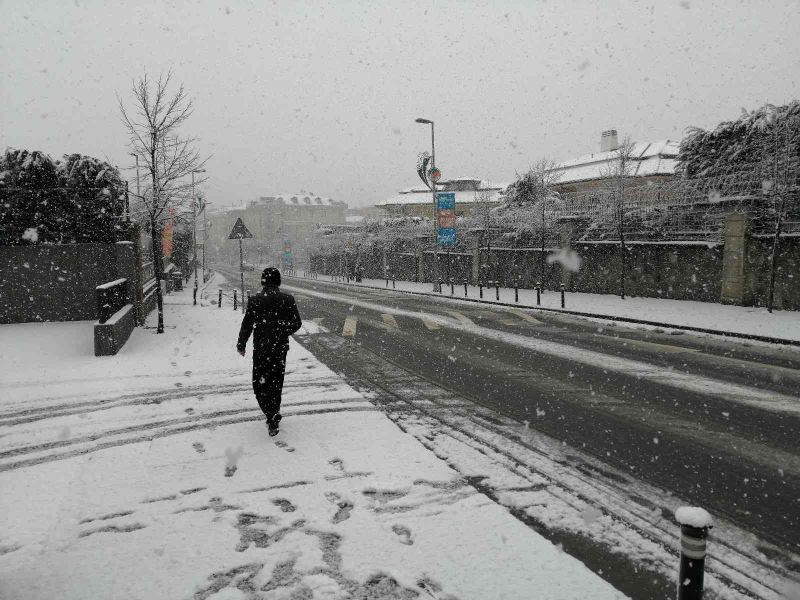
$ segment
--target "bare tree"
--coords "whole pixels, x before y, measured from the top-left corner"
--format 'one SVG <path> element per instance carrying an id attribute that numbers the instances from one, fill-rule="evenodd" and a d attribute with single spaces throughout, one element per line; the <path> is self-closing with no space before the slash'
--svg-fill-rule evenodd
<path id="1" fill-rule="evenodd" d="M 155 276 L 158 317 L 157 333 L 164 333 L 162 285 L 163 272 L 161 238 L 162 225 L 168 217 L 170 208 L 180 208 L 189 200 L 192 192 L 191 174 L 203 168 L 207 159 L 202 159 L 194 146 L 197 138 L 181 136 L 179 130 L 193 113 L 193 104 L 183 86 L 179 85 L 175 91 L 171 91 L 172 75 L 169 71 L 155 80 L 150 79 L 146 73 L 132 84 L 132 98 L 131 107 L 127 109 L 118 95 L 118 101 L 123 123 L 128 133 L 130 148 L 147 174 L 144 185 L 136 196 L 142 207 L 152 238 L 152 251 Z M 194 182 L 202 184 L 205 178 Z"/>
<path id="2" fill-rule="evenodd" d="M 612 189 L 614 206 L 613 211 L 619 239 L 620 267 L 620 293 L 621 299 L 625 299 L 625 289 L 627 274 L 627 252 L 625 244 L 625 195 L 629 180 L 634 171 L 634 150 L 635 144 L 626 137 L 615 152 L 614 158 L 602 172 L 603 177 L 607 179 Z"/>

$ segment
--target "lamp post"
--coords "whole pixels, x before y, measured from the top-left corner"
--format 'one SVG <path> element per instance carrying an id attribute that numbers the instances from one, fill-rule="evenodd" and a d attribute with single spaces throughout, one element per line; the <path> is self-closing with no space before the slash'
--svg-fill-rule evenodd
<path id="1" fill-rule="evenodd" d="M 441 290 L 440 285 L 438 253 L 439 242 L 438 241 L 438 226 L 437 211 L 436 188 L 436 183 L 431 180 L 433 225 L 434 245 L 434 274 L 433 291 L 438 292 Z M 431 173 L 435 170 L 435 141 L 434 122 L 430 119 L 418 118 L 414 122 L 422 124 L 430 124 L 431 128 L 431 143 L 432 147 L 431 158 Z"/>
<path id="2" fill-rule="evenodd" d="M 205 169 L 196 169 L 191 172 L 192 184 L 192 199 L 193 221 L 193 260 L 194 270 L 195 286 L 197 283 L 197 255 L 196 232 L 196 220 L 197 212 L 196 207 L 195 184 L 195 173 L 205 173 Z"/>
<path id="3" fill-rule="evenodd" d="M 212 225 L 207 222 L 206 213 L 206 208 L 209 203 L 206 199 L 202 204 L 201 210 L 203 215 L 203 237 L 202 260 L 202 280 L 205 284 L 206 256 L 206 245 L 208 240 L 208 236 L 207 231 L 209 226 Z"/>

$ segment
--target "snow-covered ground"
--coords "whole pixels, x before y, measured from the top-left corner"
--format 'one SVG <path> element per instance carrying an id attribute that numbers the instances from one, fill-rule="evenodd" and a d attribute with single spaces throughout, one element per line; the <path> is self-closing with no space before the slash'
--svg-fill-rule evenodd
<path id="1" fill-rule="evenodd" d="M 94 358 L 90 322 L 6 325 L 0 328 L 0 567 L 0 597 L 21 599 L 160 598 L 230 599 L 247 598 L 528 598 L 533 593 L 542 598 L 619 598 L 623 596 L 587 568 L 514 518 L 505 508 L 484 495 L 296 343 L 292 343 L 285 387 L 282 432 L 269 439 L 249 385 L 249 361 L 236 355 L 234 345 L 241 314 L 211 306 L 191 306 L 191 286 L 167 298 L 166 333 L 156 336 L 153 329 L 137 329 L 118 356 Z"/>
<path id="2" fill-rule="evenodd" d="M 623 300 L 617 295 L 566 292 L 565 310 L 614 317 L 621 317 L 678 326 L 682 326 L 800 341 L 800 314 L 796 311 L 775 311 L 770 314 L 765 308 L 725 305 L 714 303 L 639 297 L 629 297 Z M 397 280 L 395 291 L 432 293 L 432 284 Z M 539 306 L 548 309 L 561 309 L 560 291 L 545 290 L 541 293 Z M 519 306 L 537 308 L 535 290 L 519 289 L 518 294 Z M 464 285 L 454 285 L 454 293 L 451 297 L 449 284 L 443 284 L 441 298 L 464 298 Z M 515 303 L 515 289 L 500 287 L 499 292 L 499 301 L 505 303 Z M 351 280 L 350 284 L 386 289 L 386 280 L 364 279 L 362 283 L 356 284 Z M 497 301 L 496 288 L 483 288 L 483 300 L 488 303 Z M 467 297 L 478 300 L 480 292 L 478 286 L 467 286 Z M 320 281 L 330 281 L 330 277 L 319 276 Z M 393 288 L 390 280 L 388 288 Z"/>

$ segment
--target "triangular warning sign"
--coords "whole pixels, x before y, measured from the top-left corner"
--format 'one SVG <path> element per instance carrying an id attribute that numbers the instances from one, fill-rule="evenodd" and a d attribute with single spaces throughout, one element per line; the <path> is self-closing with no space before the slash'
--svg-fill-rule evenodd
<path id="1" fill-rule="evenodd" d="M 233 227 L 228 239 L 244 239 L 253 237 L 249 230 L 246 228 L 240 216 L 237 220 Z"/>

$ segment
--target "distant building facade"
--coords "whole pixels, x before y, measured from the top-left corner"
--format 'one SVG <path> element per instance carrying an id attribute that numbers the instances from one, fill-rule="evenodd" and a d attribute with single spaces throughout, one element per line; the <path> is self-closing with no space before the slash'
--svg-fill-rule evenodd
<path id="1" fill-rule="evenodd" d="M 219 257 L 227 262 L 238 262 L 238 245 L 226 238 L 239 217 L 253 235 L 253 239 L 244 241 L 247 256 L 245 261 L 256 266 L 271 264 L 287 268 L 288 251 L 294 264 L 305 261 L 309 238 L 318 225 L 344 224 L 347 208 L 347 203 L 329 198 L 301 192 L 297 194 L 285 194 L 260 197 L 243 205 L 209 213 L 210 224 L 208 245 L 217 251 Z"/>

